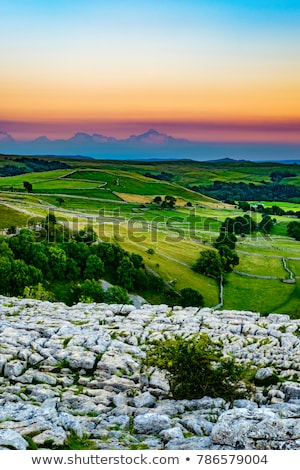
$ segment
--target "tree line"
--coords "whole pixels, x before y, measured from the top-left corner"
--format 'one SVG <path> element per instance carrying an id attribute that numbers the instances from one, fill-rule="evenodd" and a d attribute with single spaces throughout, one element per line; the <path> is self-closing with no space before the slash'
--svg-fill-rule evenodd
<path id="1" fill-rule="evenodd" d="M 266 183 L 261 185 L 257 185 L 253 183 L 247 183 L 241 182 L 237 183 L 233 182 L 225 182 L 216 180 L 210 185 L 196 185 L 190 186 L 190 189 L 197 192 L 226 202 L 235 204 L 236 201 L 282 201 L 300 203 L 300 190 L 297 186 L 290 184 Z"/>
<path id="2" fill-rule="evenodd" d="M 67 163 L 56 160 L 48 160 L 44 159 L 34 158 L 19 157 L 14 159 L 14 162 L 21 163 L 22 166 L 7 164 L 0 168 L 0 176 L 15 176 L 28 173 L 37 172 L 47 171 L 61 169 L 67 169 L 71 167 Z"/>

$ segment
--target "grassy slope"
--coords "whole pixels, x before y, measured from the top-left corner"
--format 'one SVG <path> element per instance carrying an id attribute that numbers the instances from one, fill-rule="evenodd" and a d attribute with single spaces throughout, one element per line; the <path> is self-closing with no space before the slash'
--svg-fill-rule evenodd
<path id="1" fill-rule="evenodd" d="M 6 206 L 2 204 L 0 204 L 0 230 L 2 230 L 9 227 L 13 225 L 18 226 L 26 226 L 27 222 L 30 217 L 30 216 L 23 213 L 19 211 Z"/>
<path id="2" fill-rule="evenodd" d="M 300 286 L 299 281 L 295 284 L 286 284 L 278 280 L 271 280 L 244 278 L 233 273 L 228 276 L 228 281 L 224 289 L 224 308 L 228 309 L 247 310 L 257 311 L 263 314 L 274 313 L 287 313 L 295 318 L 300 316 Z"/>

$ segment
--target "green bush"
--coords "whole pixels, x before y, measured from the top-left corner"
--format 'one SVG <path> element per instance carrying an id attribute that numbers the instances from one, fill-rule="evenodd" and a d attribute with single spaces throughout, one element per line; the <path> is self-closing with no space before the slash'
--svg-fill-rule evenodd
<path id="1" fill-rule="evenodd" d="M 202 295 L 197 291 L 191 288 L 183 288 L 180 292 L 181 297 L 180 302 L 180 303 L 183 307 L 187 307 L 191 306 L 192 307 L 196 307 L 200 308 L 204 306 L 204 300 Z"/>
<path id="2" fill-rule="evenodd" d="M 24 298 L 30 298 L 39 300 L 44 301 L 48 301 L 53 302 L 55 301 L 55 297 L 53 293 L 49 291 L 46 290 L 41 283 L 36 284 L 38 285 L 32 286 L 27 286 L 24 288 L 23 295 Z"/>
<path id="3" fill-rule="evenodd" d="M 131 302 L 127 292 L 125 289 L 119 286 L 113 286 L 108 288 L 104 295 L 104 301 L 109 304 L 113 303 L 120 304 L 130 304 Z"/>
<path id="4" fill-rule="evenodd" d="M 238 398 L 244 398 L 248 397 L 251 389 L 249 382 L 249 378 L 252 373 L 250 368 L 237 364 L 234 359 L 223 356 L 221 344 L 213 342 L 206 334 L 196 334 L 187 338 L 176 336 L 174 338 L 152 342 L 148 347 L 145 362 L 146 366 L 153 366 L 165 371 L 168 379 L 172 396 L 176 399 L 191 399 L 209 396 L 213 398 L 220 397 L 231 403 Z"/>
<path id="5" fill-rule="evenodd" d="M 80 299 L 78 299 L 82 302 L 95 302 L 100 303 L 104 301 L 104 290 L 101 284 L 97 281 L 93 279 L 92 280 L 88 279 L 86 279 L 81 286 Z"/>

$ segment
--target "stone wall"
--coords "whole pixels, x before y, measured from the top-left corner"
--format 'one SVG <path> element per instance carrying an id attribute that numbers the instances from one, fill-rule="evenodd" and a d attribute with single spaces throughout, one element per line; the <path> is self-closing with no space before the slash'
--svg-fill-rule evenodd
<path id="1" fill-rule="evenodd" d="M 300 320 L 291 320 L 289 316 L 272 314 L 262 318 L 258 313 L 204 309 L 146 305 L 138 309 L 128 305 L 80 304 L 70 307 L 63 304 L 21 299 L 0 297 L 0 449 L 28 449 L 33 447 L 60 448 L 66 447 L 70 434 L 89 441 L 92 449 L 300 449 L 300 336 Z M 197 400 L 173 400 L 169 395 L 168 382 L 162 373 L 154 369 L 146 372 L 142 367 L 146 340 L 161 339 L 174 334 L 190 334 L 198 331 L 207 333 L 213 340 L 222 340 L 225 354 L 230 353 L 240 361 L 252 362 L 258 369 L 257 376 L 264 379 L 277 372 L 281 380 L 274 386 L 257 388 L 252 400 L 236 400 L 232 408 L 220 398 L 205 397 Z"/>

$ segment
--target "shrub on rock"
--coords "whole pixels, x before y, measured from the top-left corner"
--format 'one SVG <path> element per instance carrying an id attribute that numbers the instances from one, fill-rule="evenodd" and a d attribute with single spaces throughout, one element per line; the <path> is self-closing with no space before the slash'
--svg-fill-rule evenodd
<path id="1" fill-rule="evenodd" d="M 248 396 L 250 391 L 250 387 L 248 381 L 250 374 L 250 368 L 239 364 L 232 358 L 223 356 L 221 344 L 212 341 L 207 334 L 196 334 L 187 338 L 176 336 L 173 338 L 154 342 L 149 345 L 146 358 L 146 365 L 153 366 L 166 371 L 172 396 L 176 399 L 188 399 L 201 398 L 205 396 L 209 396 L 213 398 L 220 397 L 231 403 L 238 398 L 244 398 Z"/>

